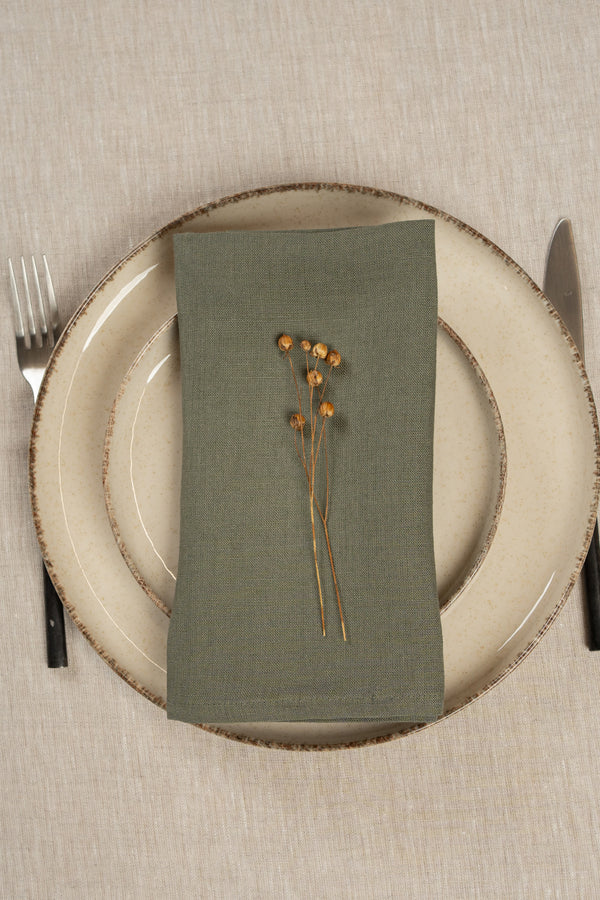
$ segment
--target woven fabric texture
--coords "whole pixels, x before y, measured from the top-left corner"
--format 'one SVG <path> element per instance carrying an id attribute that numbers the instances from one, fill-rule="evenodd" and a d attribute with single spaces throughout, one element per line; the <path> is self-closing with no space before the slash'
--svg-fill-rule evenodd
<path id="1" fill-rule="evenodd" d="M 358 228 L 175 235 L 174 241 L 184 420 L 179 567 L 175 603 L 169 629 L 167 710 L 170 716 L 190 722 L 377 720 L 424 722 L 436 719 L 443 707 L 443 652 L 433 544 L 432 495 L 437 309 L 434 222 L 422 221 Z M 301 351 L 301 339 L 341 350 L 341 365 L 334 367 Z M 295 436 L 289 424 L 290 412 L 304 415 L 306 426 Z M 295 346 L 284 356 L 277 346 L 281 334 L 294 335 Z M 320 400 L 332 404 L 332 420 L 319 416 Z M 321 379 L 312 389 L 306 379 Z M 312 504 L 307 480 L 314 485 Z"/>
<path id="2" fill-rule="evenodd" d="M 455 0 L 450 5 L 426 0 L 175 0 L 171 3 L 112 0 L 7 0 L 0 21 L 1 179 L 0 260 L 43 249 L 48 255 L 63 315 L 71 314 L 103 275 L 149 234 L 188 210 L 237 191 L 294 181 L 335 181 L 373 186 L 412 196 L 457 216 L 497 243 L 540 284 L 549 237 L 560 215 L 572 218 L 584 297 L 587 367 L 596 396 L 600 396 L 600 153 L 599 10 L 596 0 Z M 72 625 L 68 630 L 69 669 L 45 669 L 41 570 L 27 494 L 27 449 L 32 410 L 30 393 L 16 366 L 7 285 L 0 304 L 0 574 L 2 620 L 0 765 L 2 778 L 0 862 L 2 896 L 35 900 L 194 898 L 348 898 L 464 900 L 578 900 L 598 895 L 600 861 L 594 842 L 600 831 L 600 655 L 587 651 L 584 607 L 579 586 L 536 650 L 494 690 L 457 714 L 415 735 L 367 749 L 320 753 L 289 753 L 244 746 L 172 720 L 118 678 Z"/>

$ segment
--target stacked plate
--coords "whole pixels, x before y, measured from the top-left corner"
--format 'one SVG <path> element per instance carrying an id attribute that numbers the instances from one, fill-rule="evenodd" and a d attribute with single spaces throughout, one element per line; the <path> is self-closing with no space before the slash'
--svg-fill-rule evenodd
<path id="1" fill-rule="evenodd" d="M 574 344 L 548 300 L 514 262 L 485 238 L 446 214 L 404 197 L 367 188 L 333 184 L 299 184 L 264 189 L 226 198 L 170 223 L 122 261 L 93 292 L 70 323 L 51 361 L 36 410 L 31 450 L 31 487 L 38 534 L 51 575 L 72 617 L 100 655 L 133 687 L 162 707 L 166 698 L 166 640 L 177 572 L 181 454 L 180 376 L 171 235 L 181 231 L 342 227 L 421 218 L 435 218 L 439 308 L 434 467 L 434 538 L 443 629 L 446 677 L 445 715 L 454 712 L 498 682 L 534 647 L 563 604 L 579 572 L 593 528 L 598 492 L 598 438 L 595 410 L 587 378 Z M 275 747 L 340 747 L 389 739 L 416 730 L 414 723 L 249 723 L 203 724 L 218 733 Z"/>

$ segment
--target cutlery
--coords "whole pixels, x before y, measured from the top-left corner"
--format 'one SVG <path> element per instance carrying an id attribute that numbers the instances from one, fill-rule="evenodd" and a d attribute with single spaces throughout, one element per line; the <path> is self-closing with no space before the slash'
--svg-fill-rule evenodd
<path id="1" fill-rule="evenodd" d="M 36 401 L 47 364 L 60 332 L 58 310 L 46 256 L 42 256 L 45 290 L 45 302 L 37 266 L 33 255 L 31 261 L 32 287 L 31 291 L 24 257 L 20 261 L 22 292 L 20 297 L 12 261 L 8 260 L 11 294 L 14 317 L 17 354 L 20 370 L 32 389 L 34 401 Z M 67 657 L 63 605 L 43 564 L 46 639 L 48 668 L 56 668 L 68 666 Z"/>
<path id="2" fill-rule="evenodd" d="M 581 289 L 571 221 L 562 217 L 556 225 L 549 246 L 544 279 L 544 291 L 565 323 L 583 359 L 584 357 L 584 340 Z M 600 547 L 598 525 L 596 521 L 592 540 L 583 568 L 589 617 L 590 637 L 590 650 L 600 650 Z"/>

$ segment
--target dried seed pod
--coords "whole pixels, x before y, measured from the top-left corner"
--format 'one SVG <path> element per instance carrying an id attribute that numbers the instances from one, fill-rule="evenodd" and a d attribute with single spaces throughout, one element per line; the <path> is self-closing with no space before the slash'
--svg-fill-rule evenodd
<path id="1" fill-rule="evenodd" d="M 311 343 L 309 340 L 305 339 L 301 341 L 300 346 L 303 351 L 307 352 L 311 350 Z"/>
<path id="2" fill-rule="evenodd" d="M 306 419 L 302 414 L 298 413 L 294 413 L 290 419 L 290 426 L 296 431 L 301 431 L 306 423 Z"/>
<path id="3" fill-rule="evenodd" d="M 319 406 L 318 411 L 321 417 L 326 418 L 332 417 L 334 413 L 334 406 L 331 402 L 327 401 L 322 401 Z"/>
<path id="4" fill-rule="evenodd" d="M 326 362 L 329 366 L 334 367 L 338 367 L 341 362 L 341 357 L 340 353 L 336 350 L 330 350 L 326 357 Z"/>
<path id="5" fill-rule="evenodd" d="M 325 359 L 328 353 L 328 349 L 326 345 L 320 342 L 315 344 L 312 348 L 311 353 L 312 356 L 321 359 Z"/>
<path id="6" fill-rule="evenodd" d="M 306 380 L 311 387 L 316 387 L 320 385 L 323 380 L 323 376 L 321 372 L 315 369 L 312 369 L 307 372 Z"/>
<path id="7" fill-rule="evenodd" d="M 292 338 L 286 334 L 282 334 L 278 340 L 278 345 L 279 349 L 283 352 L 287 352 L 292 348 L 293 344 Z"/>

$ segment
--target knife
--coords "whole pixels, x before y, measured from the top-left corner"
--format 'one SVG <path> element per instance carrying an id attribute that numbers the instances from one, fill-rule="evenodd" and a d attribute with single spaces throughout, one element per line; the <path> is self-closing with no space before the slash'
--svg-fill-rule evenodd
<path id="1" fill-rule="evenodd" d="M 543 290 L 563 320 L 569 331 L 583 359 L 584 355 L 584 340 L 581 293 L 577 260 L 571 223 L 568 218 L 561 218 L 555 228 L 550 243 L 546 263 Z M 590 650 L 600 650 L 600 546 L 598 526 L 596 522 L 591 543 L 583 568 L 589 617 L 590 643 Z"/>

